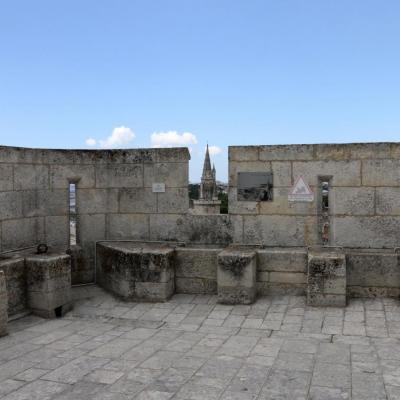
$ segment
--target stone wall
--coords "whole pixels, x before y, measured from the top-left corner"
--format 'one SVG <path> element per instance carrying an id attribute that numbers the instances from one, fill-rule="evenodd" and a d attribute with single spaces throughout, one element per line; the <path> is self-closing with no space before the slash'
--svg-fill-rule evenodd
<path id="1" fill-rule="evenodd" d="M 362 248 L 400 247 L 400 143 L 368 143 L 361 144 L 292 145 L 272 146 L 234 146 L 229 148 L 229 213 L 238 218 L 236 225 L 240 230 L 233 235 L 245 243 L 257 244 L 263 243 L 269 246 L 306 246 L 321 244 L 320 227 L 318 221 L 318 177 L 331 177 L 331 186 L 329 195 L 331 239 L 329 245 Z M 273 201 L 258 202 L 237 201 L 237 172 L 273 172 Z M 289 203 L 288 198 L 289 190 L 299 176 L 303 176 L 316 195 L 313 203 Z"/>
<path id="2" fill-rule="evenodd" d="M 82 249 L 82 269 L 75 272 L 75 283 L 83 283 L 93 281 L 94 241 L 106 239 L 135 239 L 150 240 L 167 239 L 172 235 L 168 232 L 170 221 L 176 222 L 179 217 L 186 214 L 189 206 L 188 193 L 188 163 L 190 156 L 187 148 L 116 150 L 51 150 L 4 147 L 0 148 L 0 252 L 35 245 L 43 241 L 51 246 L 65 250 L 69 247 L 69 223 L 68 190 L 69 182 L 75 182 L 77 189 L 77 231 L 78 243 Z M 152 183 L 165 183 L 165 193 L 152 193 Z"/>

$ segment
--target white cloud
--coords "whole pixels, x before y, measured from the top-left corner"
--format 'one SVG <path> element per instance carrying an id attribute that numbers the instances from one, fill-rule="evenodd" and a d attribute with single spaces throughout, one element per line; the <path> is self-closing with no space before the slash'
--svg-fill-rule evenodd
<path id="1" fill-rule="evenodd" d="M 90 147 L 96 146 L 97 142 L 94 138 L 87 138 L 85 142 L 87 146 L 92 146 Z"/>
<path id="2" fill-rule="evenodd" d="M 156 132 L 151 135 L 151 142 L 153 147 L 174 147 L 187 146 L 191 144 L 197 144 L 197 139 L 194 134 L 189 132 L 185 132 L 181 134 L 175 131 L 169 131 L 167 132 Z"/>
<path id="3" fill-rule="evenodd" d="M 218 154 L 222 153 L 223 150 L 220 147 L 216 146 L 209 146 L 209 154 L 212 156 L 218 155 Z"/>
<path id="4" fill-rule="evenodd" d="M 109 148 L 124 147 L 134 139 L 136 135 L 130 128 L 122 126 L 113 129 L 112 133 L 109 137 L 104 140 L 99 140 L 100 148 Z"/>

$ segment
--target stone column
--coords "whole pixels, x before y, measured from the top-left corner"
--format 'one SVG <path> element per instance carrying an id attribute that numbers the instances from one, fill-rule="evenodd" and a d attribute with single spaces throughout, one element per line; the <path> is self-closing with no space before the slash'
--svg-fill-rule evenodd
<path id="1" fill-rule="evenodd" d="M 223 250 L 218 256 L 217 282 L 218 290 L 218 302 L 228 304 L 250 304 L 254 302 L 256 295 L 256 252 L 250 249 L 237 248 L 234 247 Z"/>
<path id="2" fill-rule="evenodd" d="M 318 251 L 310 251 L 308 255 L 308 274 L 307 297 L 307 304 L 313 306 L 329 306 L 342 307 L 346 306 L 346 263 L 345 254 L 339 250 L 322 250 Z"/>
<path id="3" fill-rule="evenodd" d="M 6 283 L 4 271 L 0 270 L 0 337 L 3 336 L 7 335 L 8 312 L 7 310 L 8 308 L 8 300 L 7 296 Z"/>

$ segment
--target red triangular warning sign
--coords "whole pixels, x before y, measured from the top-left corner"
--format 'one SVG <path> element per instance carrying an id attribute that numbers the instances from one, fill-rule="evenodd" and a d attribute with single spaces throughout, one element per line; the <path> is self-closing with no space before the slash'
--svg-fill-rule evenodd
<path id="1" fill-rule="evenodd" d="M 310 202 L 314 201 L 314 194 L 310 187 L 309 186 L 304 180 L 302 176 L 301 176 L 299 177 L 298 177 L 295 183 L 289 193 L 288 198 L 289 201 Z"/>

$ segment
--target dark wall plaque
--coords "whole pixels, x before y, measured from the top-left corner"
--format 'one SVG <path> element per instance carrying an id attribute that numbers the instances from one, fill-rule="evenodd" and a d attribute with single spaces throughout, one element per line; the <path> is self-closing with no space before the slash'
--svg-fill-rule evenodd
<path id="1" fill-rule="evenodd" d="M 237 201 L 272 201 L 273 197 L 273 174 L 270 172 L 238 172 L 238 189 Z"/>

